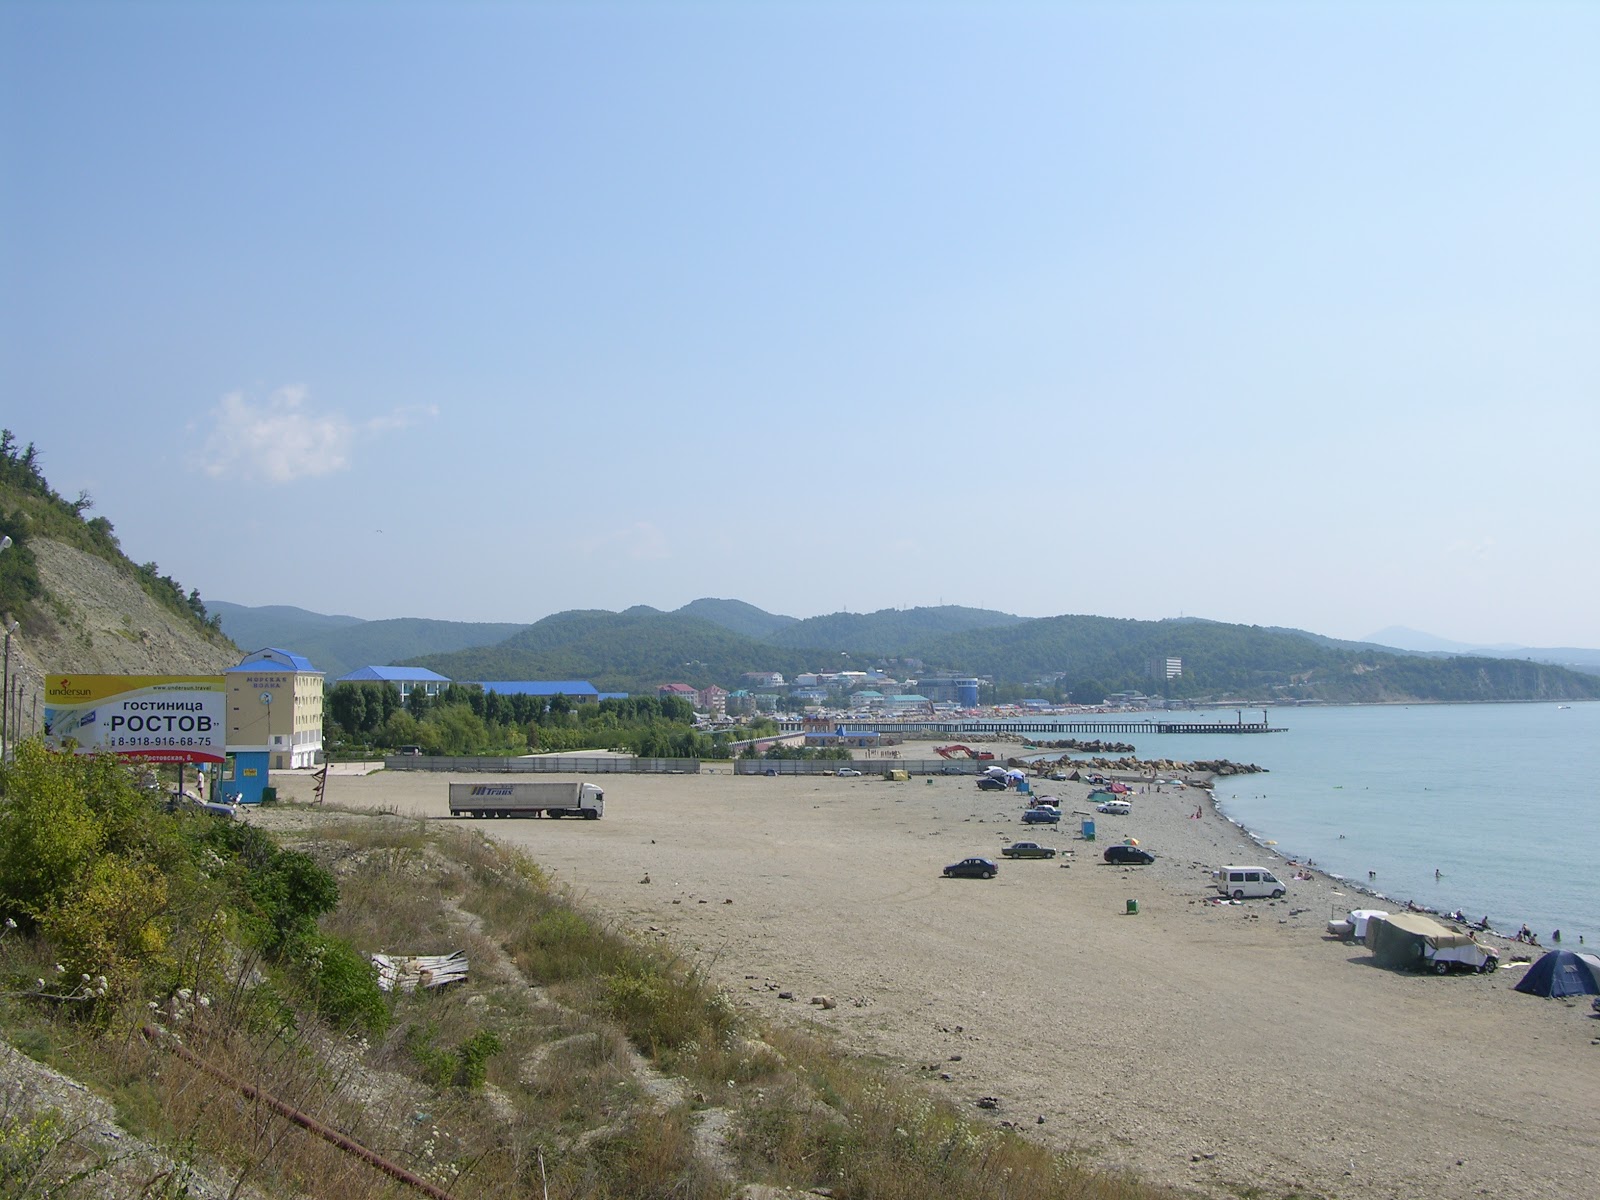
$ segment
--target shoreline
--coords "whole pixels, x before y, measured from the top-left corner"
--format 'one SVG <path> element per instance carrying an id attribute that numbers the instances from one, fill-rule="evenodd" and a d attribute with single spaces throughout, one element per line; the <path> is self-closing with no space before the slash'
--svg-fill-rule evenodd
<path id="1" fill-rule="evenodd" d="M 735 776 L 608 776 L 606 816 L 601 822 L 453 820 L 460 828 L 520 846 L 586 907 L 700 965 L 737 1007 L 760 1020 L 819 1027 L 848 1050 L 880 1060 L 965 1108 L 996 1096 L 994 1118 L 1025 1127 L 1029 1136 L 1098 1164 L 1219 1200 L 1251 1186 L 1277 1195 L 1308 1191 L 1339 1200 L 1450 1199 L 1482 1190 L 1511 1200 L 1538 1200 L 1600 1170 L 1589 1114 L 1600 1109 L 1587 1008 L 1514 994 L 1515 972 L 1438 977 L 1377 969 L 1366 949 L 1327 937 L 1326 921 L 1359 904 L 1359 896 L 1315 868 L 1282 899 L 1215 903 L 1210 870 L 1233 862 L 1287 862 L 1189 788 L 1135 794 L 1129 817 L 1096 815 L 1098 841 L 1082 841 L 1075 820 L 1052 827 L 1020 824 L 1021 797 L 976 790 L 970 777 L 885 778 Z M 334 779 L 329 802 L 448 822 L 444 775 L 382 772 Z M 1159 856 L 1150 867 L 1107 866 L 1100 852 L 1129 835 Z M 994 880 L 941 879 L 942 866 L 977 853 L 1001 864 Z M 1022 838 L 1060 847 L 1056 861 L 1006 860 L 999 849 Z M 1089 812 L 1087 784 L 1049 783 L 1066 813 Z M 285 798 L 310 799 L 310 780 L 284 777 Z M 837 999 L 827 1011 L 804 1002 L 815 994 Z M 294 809 L 259 816 L 293 824 Z"/>

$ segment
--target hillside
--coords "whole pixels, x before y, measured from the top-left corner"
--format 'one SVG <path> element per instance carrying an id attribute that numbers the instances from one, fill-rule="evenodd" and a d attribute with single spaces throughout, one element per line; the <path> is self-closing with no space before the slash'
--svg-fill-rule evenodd
<path id="1" fill-rule="evenodd" d="M 14 541 L 0 556 L 0 618 L 18 623 L 10 642 L 9 674 L 17 689 L 15 734 L 33 733 L 42 721 L 44 675 L 52 673 L 211 674 L 237 663 L 241 653 L 207 614 L 196 589 L 187 593 L 154 563 L 135 565 L 122 554 L 110 520 L 87 516 L 93 501 L 85 494 L 70 502 L 54 492 L 40 472 L 35 447 L 18 448 L 9 430 L 0 432 L 0 531 Z"/>
<path id="2" fill-rule="evenodd" d="M 847 652 L 853 655 L 892 656 L 912 654 L 940 636 L 1020 626 L 1028 620 L 1008 613 L 952 606 L 887 609 L 865 614 L 842 612 L 802 620 L 777 631 L 768 638 L 772 644 L 788 648 L 832 653 Z"/>
<path id="3" fill-rule="evenodd" d="M 550 616 L 496 646 L 412 659 L 410 664 L 426 667 L 458 680 L 587 679 L 602 691 L 636 691 L 676 680 L 700 687 L 713 683 L 729 686 L 744 671 L 775 670 L 789 674 L 806 669 L 807 654 L 774 648 L 697 618 L 640 607 L 620 614 L 601 610 L 576 610 Z"/>
<path id="4" fill-rule="evenodd" d="M 209 607 L 220 617 L 222 629 L 237 643 L 249 650 L 275 645 L 305 656 L 331 680 L 367 665 L 393 665 L 422 655 L 450 653 L 458 650 L 497 644 L 527 628 L 526 624 L 461 622 L 414 618 L 369 621 L 347 616 L 328 616 L 289 606 L 252 607 L 218 601 Z"/>
<path id="5" fill-rule="evenodd" d="M 322 614 L 289 605 L 251 606 L 225 601 L 211 601 L 207 606 L 209 612 L 217 617 L 224 632 L 238 645 L 254 649 L 269 646 L 291 647 L 308 638 L 347 629 L 368 623 L 361 617 Z"/>
<path id="6" fill-rule="evenodd" d="M 51 539 L 33 539 L 30 544 L 37 563 L 42 592 L 41 601 L 25 608 L 11 642 L 10 675 L 21 681 L 20 722 L 13 735 L 34 733 L 42 720 L 44 675 L 63 673 L 154 674 L 215 674 L 237 663 L 242 653 L 219 632 L 204 633 L 152 599 L 127 573 L 98 557 Z"/>
<path id="7" fill-rule="evenodd" d="M 742 601 L 729 599 L 700 598 L 674 611 L 679 615 L 701 619 L 740 635 L 761 640 L 770 638 L 779 631 L 799 622 L 797 618 L 769 613 L 755 606 Z"/>

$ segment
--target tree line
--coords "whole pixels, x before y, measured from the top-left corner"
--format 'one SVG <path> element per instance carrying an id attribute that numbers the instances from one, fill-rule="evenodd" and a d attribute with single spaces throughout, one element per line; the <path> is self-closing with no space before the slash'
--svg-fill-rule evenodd
<path id="1" fill-rule="evenodd" d="M 644 757 L 729 758 L 731 741 L 776 728 L 771 722 L 758 723 L 750 729 L 709 734 L 695 729 L 693 706 L 677 697 L 636 696 L 586 703 L 561 694 L 542 696 L 500 693 L 475 684 L 449 684 L 431 696 L 419 686 L 402 700 L 399 688 L 392 682 L 339 682 L 327 692 L 324 715 L 324 741 L 330 755 L 343 756 L 415 746 L 426 754 L 495 756 L 597 749 L 619 750 Z"/>

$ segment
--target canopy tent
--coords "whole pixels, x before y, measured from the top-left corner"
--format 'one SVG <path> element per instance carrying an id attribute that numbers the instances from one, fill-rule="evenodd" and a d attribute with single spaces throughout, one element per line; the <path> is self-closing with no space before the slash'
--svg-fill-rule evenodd
<path id="1" fill-rule="evenodd" d="M 1548 998 L 1575 995 L 1600 995 L 1600 956 L 1563 950 L 1556 950 L 1545 954 L 1531 966 L 1515 986 L 1515 990 Z"/>
<path id="2" fill-rule="evenodd" d="M 1369 915 L 1363 943 L 1371 950 L 1378 965 L 1391 968 L 1416 967 L 1424 961 L 1426 947 L 1435 950 L 1459 948 L 1472 944 L 1469 935 L 1455 933 L 1422 914 L 1395 913 L 1384 915 Z"/>

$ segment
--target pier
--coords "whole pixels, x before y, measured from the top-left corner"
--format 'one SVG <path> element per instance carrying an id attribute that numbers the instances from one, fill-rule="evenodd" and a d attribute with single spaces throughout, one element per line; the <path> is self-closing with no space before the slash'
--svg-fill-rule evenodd
<path id="1" fill-rule="evenodd" d="M 1060 720 L 1041 718 L 998 719 L 994 720 L 972 719 L 874 721 L 869 719 L 842 719 L 834 722 L 838 732 L 847 734 L 877 732 L 887 735 L 915 736 L 921 734 L 977 736 L 981 735 L 1032 734 L 1049 735 L 1054 740 L 1086 735 L 1121 734 L 1237 735 L 1285 732 L 1286 728 L 1269 726 L 1264 713 L 1261 722 L 1208 722 L 1115 718 L 1095 718 L 1083 720 Z"/>

